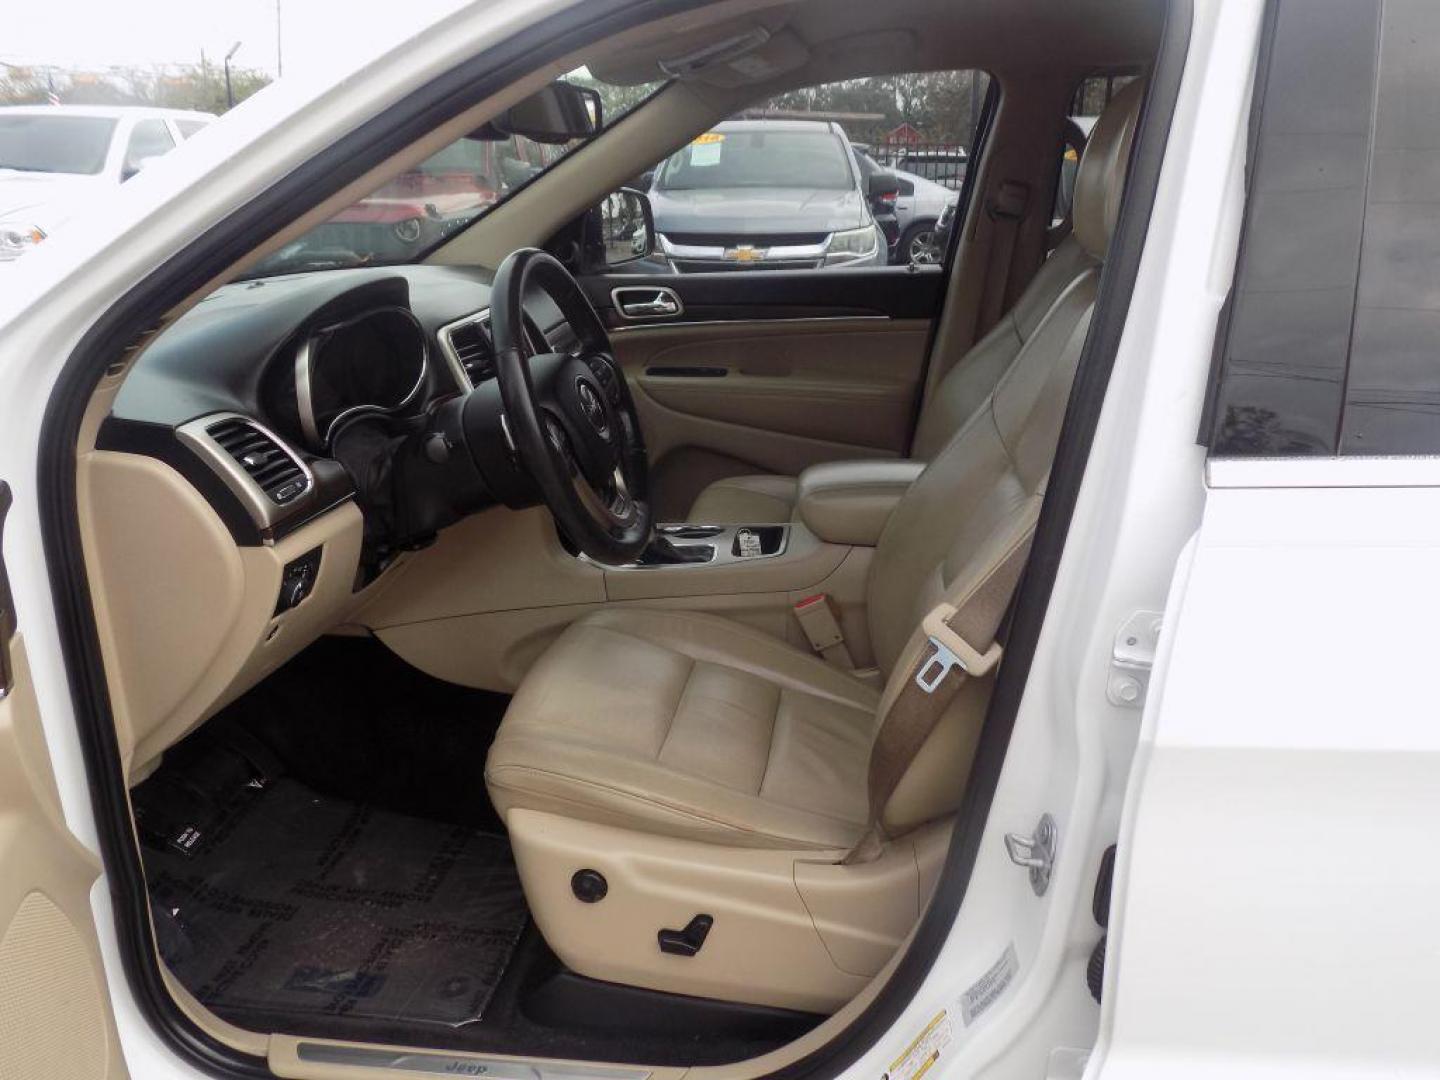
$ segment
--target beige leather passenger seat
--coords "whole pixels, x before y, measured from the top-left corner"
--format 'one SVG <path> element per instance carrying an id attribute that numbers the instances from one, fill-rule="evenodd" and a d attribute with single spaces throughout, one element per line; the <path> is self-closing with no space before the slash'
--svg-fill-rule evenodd
<path id="1" fill-rule="evenodd" d="M 899 502 L 878 539 L 867 588 L 870 634 L 879 666 L 889 682 L 882 695 L 849 673 L 767 635 L 716 615 L 614 608 L 582 618 L 565 631 L 532 668 L 514 697 L 487 759 L 486 781 L 495 806 L 511 826 L 522 880 L 540 929 L 566 962 L 584 974 L 678 991 L 805 1007 L 844 1000 L 845 979 L 823 977 L 794 967 L 774 977 L 786 987 L 766 986 L 766 959 L 751 956 L 749 973 L 728 978 L 722 949 L 679 960 L 654 953 L 654 930 L 636 912 L 684 910 L 665 864 L 647 856 L 661 837 L 692 845 L 683 862 L 721 874 L 738 900 L 727 915 L 713 900 L 716 934 L 762 923 L 783 942 L 817 930 L 803 918 L 762 919 L 778 851 L 823 864 L 841 880 L 864 870 L 839 861 L 877 819 L 892 839 L 954 813 L 959 804 L 991 687 L 991 678 L 967 679 L 881 806 L 871 806 L 872 748 L 888 707 L 926 643 L 920 620 L 943 598 L 973 593 L 1034 526 L 1097 293 L 1100 263 L 1110 242 L 1143 88 L 1137 81 L 1120 93 L 1097 124 L 1077 175 L 1074 238 L 1089 263 L 1053 300 L 1031 328 L 1014 362 L 968 422 L 942 447 Z M 572 865 L 561 834 L 607 826 L 608 865 L 637 875 L 607 916 L 642 922 L 636 940 L 623 950 L 588 931 L 587 907 L 568 895 Z M 777 896 L 798 887 L 782 858 Z"/>
<path id="2" fill-rule="evenodd" d="M 1098 259 L 1072 232 L 1051 253 L 1009 312 L 947 372 L 921 406 L 910 459 L 928 463 L 979 409 L 1050 309 L 1070 285 L 1099 266 Z M 733 524 L 783 523 L 791 520 L 798 500 L 800 478 L 776 474 L 750 474 L 721 479 L 707 486 L 695 500 L 685 520 L 694 523 Z"/>

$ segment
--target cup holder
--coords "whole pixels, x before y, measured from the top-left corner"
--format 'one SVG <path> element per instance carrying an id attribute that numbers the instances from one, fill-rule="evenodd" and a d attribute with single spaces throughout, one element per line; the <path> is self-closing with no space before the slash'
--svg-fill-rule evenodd
<path id="1" fill-rule="evenodd" d="M 742 526 L 737 529 L 731 547 L 731 555 L 737 558 L 753 558 L 777 555 L 784 546 L 786 527 L 779 525 L 764 525 L 762 526 Z"/>

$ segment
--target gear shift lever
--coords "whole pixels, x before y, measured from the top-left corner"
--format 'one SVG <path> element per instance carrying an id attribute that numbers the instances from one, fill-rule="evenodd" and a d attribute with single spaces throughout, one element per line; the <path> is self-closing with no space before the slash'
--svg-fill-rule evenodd
<path id="1" fill-rule="evenodd" d="M 710 562 L 714 557 L 715 551 L 713 544 L 693 544 L 677 545 L 663 535 L 657 533 L 652 536 L 646 548 L 637 560 L 639 565 L 660 565 Z"/>

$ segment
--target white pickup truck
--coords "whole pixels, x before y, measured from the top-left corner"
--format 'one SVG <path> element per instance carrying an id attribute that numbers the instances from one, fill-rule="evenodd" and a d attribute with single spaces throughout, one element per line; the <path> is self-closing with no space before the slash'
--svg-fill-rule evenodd
<path id="1" fill-rule="evenodd" d="M 0 264 L 18 258 L 95 200 L 100 193 L 117 187 L 154 158 L 164 154 L 214 120 L 213 114 L 181 110 L 134 107 L 42 105 L 0 108 Z"/>

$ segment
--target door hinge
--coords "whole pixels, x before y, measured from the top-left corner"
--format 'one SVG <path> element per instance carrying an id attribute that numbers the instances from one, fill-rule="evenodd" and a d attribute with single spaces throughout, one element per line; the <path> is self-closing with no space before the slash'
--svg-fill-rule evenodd
<path id="1" fill-rule="evenodd" d="M 1016 833 L 1006 833 L 1004 841 L 1009 858 L 1017 865 L 1028 869 L 1031 886 L 1037 896 L 1043 896 L 1048 888 L 1053 867 L 1058 839 L 1058 829 L 1052 815 L 1046 812 L 1042 816 L 1033 833 L 1029 836 Z"/>
<path id="2" fill-rule="evenodd" d="M 16 631 L 16 618 L 8 578 L 5 567 L 3 545 L 5 524 L 13 499 L 9 484 L 0 480 L 0 700 L 7 696 L 13 687 L 13 668 L 10 652 L 10 647 Z"/>
<path id="3" fill-rule="evenodd" d="M 1107 697 L 1112 704 L 1123 707 L 1140 708 L 1144 706 L 1162 623 L 1162 613 L 1150 611 L 1137 611 L 1127 618 L 1115 636 L 1107 688 Z"/>

